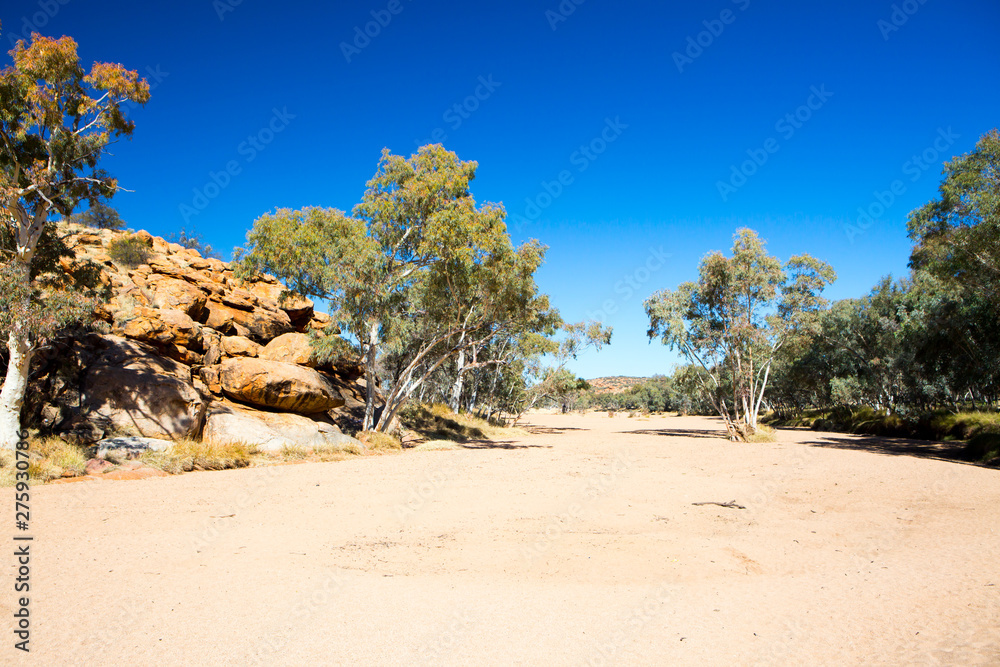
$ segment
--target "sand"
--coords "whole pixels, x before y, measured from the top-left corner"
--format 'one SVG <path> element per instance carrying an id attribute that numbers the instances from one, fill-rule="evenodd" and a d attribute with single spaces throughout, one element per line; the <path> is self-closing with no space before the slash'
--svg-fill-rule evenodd
<path id="1" fill-rule="evenodd" d="M 931 447 L 798 430 L 781 431 L 775 443 L 747 445 L 722 440 L 716 419 L 532 414 L 529 436 L 449 450 L 128 481 L 94 481 L 34 488 L 30 656 L 21 656 L 6 632 L 0 663 L 43 665 L 854 665 L 1000 665 L 1000 471 L 939 459 Z M 14 558 L 4 556 L 3 615 L 11 619 Z M 733 501 L 746 509 L 692 503 Z"/>

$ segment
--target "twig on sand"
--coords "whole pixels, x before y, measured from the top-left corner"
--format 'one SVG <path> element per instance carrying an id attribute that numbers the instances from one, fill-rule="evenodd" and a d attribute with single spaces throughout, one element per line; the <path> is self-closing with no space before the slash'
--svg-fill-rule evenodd
<path id="1" fill-rule="evenodd" d="M 721 507 L 739 509 L 746 509 L 746 507 L 738 504 L 733 500 L 725 503 L 715 502 L 710 501 L 708 502 L 696 502 L 691 505 L 701 506 L 706 505 L 716 505 Z"/>

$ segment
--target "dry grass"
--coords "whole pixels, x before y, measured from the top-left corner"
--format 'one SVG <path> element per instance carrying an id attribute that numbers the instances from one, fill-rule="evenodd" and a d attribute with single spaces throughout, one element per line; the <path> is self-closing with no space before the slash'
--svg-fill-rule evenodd
<path id="1" fill-rule="evenodd" d="M 768 443 L 776 441 L 776 432 L 770 427 L 763 424 L 759 424 L 755 432 L 747 438 L 749 443 Z"/>
<path id="2" fill-rule="evenodd" d="M 351 443 L 344 445 L 289 446 L 283 447 L 276 458 L 285 461 L 294 461 L 292 460 L 325 462 L 340 461 L 355 456 L 362 456 L 367 453 L 362 447 L 356 444 Z"/>
<path id="3" fill-rule="evenodd" d="M 166 451 L 160 452 L 146 452 L 139 458 L 144 465 L 162 470 L 171 474 L 177 474 L 197 470 L 219 470 L 249 467 L 259 453 L 256 448 L 242 443 L 233 443 L 221 444 L 182 440 Z"/>
<path id="4" fill-rule="evenodd" d="M 421 442 L 412 448 L 413 451 L 439 451 L 460 449 L 460 445 L 454 441 L 448 440 L 431 440 L 429 441 Z"/>
<path id="5" fill-rule="evenodd" d="M 514 427 L 506 427 L 466 413 L 455 413 L 446 405 L 439 403 L 435 404 L 415 404 L 407 407 L 400 416 L 405 426 L 430 441 L 466 442 L 470 440 L 491 440 L 526 435 L 526 430 Z"/>
<path id="6" fill-rule="evenodd" d="M 385 433 L 373 431 L 365 431 L 357 433 L 355 437 L 367 446 L 372 452 L 387 451 L 398 451 L 403 449 L 399 439 L 391 435 Z"/>
<path id="7" fill-rule="evenodd" d="M 138 458 L 142 465 L 174 474 L 203 470 L 219 470 L 250 467 L 292 461 L 332 462 L 365 455 L 400 452 L 403 448 L 399 439 L 385 433 L 363 432 L 356 435 L 362 444 L 355 443 L 309 446 L 288 446 L 277 452 L 263 452 L 245 443 L 222 444 L 183 440 L 164 452 L 146 452 Z M 523 429 L 502 427 L 471 415 L 452 413 L 446 406 L 438 404 L 429 406 L 417 406 L 409 411 L 407 424 L 427 440 L 414 448 L 421 450 L 439 450 L 455 448 L 455 443 L 527 434 Z M 43 483 L 63 477 L 83 475 L 88 458 L 84 449 L 66 443 L 55 436 L 31 440 L 29 467 L 30 482 Z M 0 486 L 13 486 L 16 479 L 14 452 L 0 452 Z M 116 464 L 125 462 L 114 460 Z"/>
<path id="8" fill-rule="evenodd" d="M 30 483 L 43 483 L 66 476 L 73 476 L 82 474 L 88 458 L 82 449 L 54 437 L 29 439 L 29 465 L 28 470 Z M 0 487 L 12 486 L 16 483 L 15 453 L 11 451 L 2 451 L 0 455 Z"/>

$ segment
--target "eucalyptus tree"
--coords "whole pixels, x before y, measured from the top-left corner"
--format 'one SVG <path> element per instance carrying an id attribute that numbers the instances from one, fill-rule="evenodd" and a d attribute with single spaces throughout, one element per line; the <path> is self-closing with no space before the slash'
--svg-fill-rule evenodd
<path id="1" fill-rule="evenodd" d="M 826 285 L 835 280 L 835 273 L 829 265 L 806 254 L 794 256 L 784 264 L 766 252 L 764 243 L 753 230 L 743 228 L 735 234 L 731 258 L 714 251 L 701 260 L 698 282 L 683 283 L 676 289 L 657 292 L 644 303 L 650 322 L 648 336 L 681 351 L 691 363 L 699 365 L 705 372 L 695 376 L 701 384 L 705 396 L 724 420 L 731 438 L 745 441 L 756 429 L 758 416 L 776 354 L 790 339 L 815 329 L 819 312 L 827 303 L 820 295 Z"/>
<path id="2" fill-rule="evenodd" d="M 911 257 L 911 267 L 925 269 L 944 279 L 954 282 L 966 288 L 980 290 L 1000 305 L 1000 132 L 994 129 L 981 137 L 973 151 L 944 164 L 944 179 L 939 188 L 939 197 L 912 212 L 908 221 L 909 234 L 915 244 Z"/>
<path id="3" fill-rule="evenodd" d="M 514 249 L 504 223 L 505 211 L 497 204 L 478 206 L 468 188 L 479 166 L 436 144 L 422 147 L 407 159 L 384 150 L 377 171 L 352 215 L 335 209 L 308 208 L 298 211 L 284 209 L 259 217 L 248 234 L 248 245 L 236 254 L 241 276 L 267 271 L 283 279 L 293 292 L 328 300 L 335 309 L 335 316 L 362 346 L 367 392 L 363 429 L 388 430 L 401 406 L 448 359 L 489 339 L 542 303 L 532 277 L 545 253 L 535 242 Z M 380 358 L 390 351 L 398 361 L 381 416 L 375 421 L 375 406 Z M 325 352 L 322 339 L 316 346 L 320 356 Z"/>
<path id="4" fill-rule="evenodd" d="M 0 448 L 15 448 L 20 426 L 20 414 L 33 353 L 42 342 L 67 323 L 86 316 L 90 304 L 65 291 L 45 289 L 32 279 L 38 275 L 34 266 L 41 239 L 52 229 L 51 216 L 69 217 L 82 201 L 89 201 L 92 207 L 119 191 L 118 181 L 97 166 L 115 138 L 131 136 L 135 124 L 125 116 L 124 107 L 131 102 L 143 104 L 150 98 L 148 82 L 118 64 L 96 62 L 87 73 L 81 65 L 75 41 L 69 37 L 53 39 L 34 33 L 30 44 L 21 39 L 11 52 L 13 63 L 0 72 L 0 227 L 4 237 L 0 321 L 0 328 L 7 336 L 8 364 L 0 400 Z"/>

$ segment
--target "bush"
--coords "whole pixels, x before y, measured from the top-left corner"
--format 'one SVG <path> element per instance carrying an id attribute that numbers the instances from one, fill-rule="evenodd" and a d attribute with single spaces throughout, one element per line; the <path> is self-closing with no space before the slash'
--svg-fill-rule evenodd
<path id="1" fill-rule="evenodd" d="M 994 433 L 980 433 L 969 440 L 968 444 L 964 447 L 963 453 L 968 460 L 986 463 L 991 461 L 1000 457 L 1000 434 Z"/>
<path id="2" fill-rule="evenodd" d="M 71 222 L 81 224 L 99 229 L 120 230 L 126 228 L 126 223 L 120 216 L 117 210 L 103 203 L 99 202 L 91 206 L 89 210 L 71 217 Z"/>
<path id="3" fill-rule="evenodd" d="M 108 253 L 112 260 L 121 265 L 130 268 L 134 268 L 147 262 L 151 253 L 151 247 L 148 241 L 133 234 L 127 234 L 114 239 L 108 244 Z"/>
<path id="4" fill-rule="evenodd" d="M 207 258 L 222 259 L 221 254 L 214 250 L 211 245 L 204 243 L 200 234 L 193 232 L 187 232 L 183 227 L 178 234 L 171 233 L 166 238 L 167 241 L 178 244 L 186 248 L 198 252 L 202 257 Z"/>

